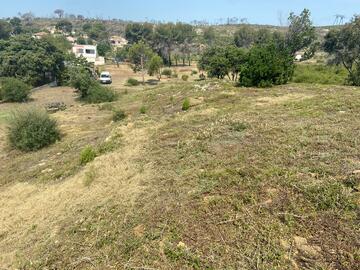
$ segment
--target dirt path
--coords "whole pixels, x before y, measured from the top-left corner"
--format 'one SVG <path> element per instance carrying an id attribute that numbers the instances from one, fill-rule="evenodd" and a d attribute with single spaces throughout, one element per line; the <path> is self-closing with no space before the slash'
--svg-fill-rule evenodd
<path id="1" fill-rule="evenodd" d="M 132 124 L 122 127 L 114 131 L 123 135 L 123 146 L 115 152 L 99 157 L 78 174 L 62 182 L 51 185 L 42 186 L 25 183 L 19 183 L 0 189 L 0 268 L 8 269 L 14 266 L 18 254 L 25 256 L 44 241 L 49 241 L 56 235 L 59 230 L 58 224 L 63 220 L 74 215 L 77 209 L 86 209 L 112 198 L 119 200 L 130 208 L 136 197 L 143 190 L 139 182 L 151 173 L 151 169 L 147 166 L 143 167 L 138 162 L 142 155 L 143 146 L 147 144 L 149 131 L 145 128 L 135 128 Z M 87 188 L 84 182 L 89 171 L 94 174 L 94 181 Z"/>

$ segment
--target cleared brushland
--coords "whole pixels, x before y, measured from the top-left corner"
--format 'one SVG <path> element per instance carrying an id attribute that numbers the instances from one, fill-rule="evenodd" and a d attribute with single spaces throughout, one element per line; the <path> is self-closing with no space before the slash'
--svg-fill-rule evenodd
<path id="1" fill-rule="evenodd" d="M 359 262 L 359 197 L 360 161 L 359 157 L 360 89 L 346 86 L 292 84 L 266 89 L 238 88 L 220 81 L 188 82 L 175 79 L 153 85 L 130 87 L 115 85 L 120 97 L 116 103 L 98 106 L 82 105 L 71 98 L 69 110 L 55 114 L 65 135 L 62 141 L 37 153 L 23 154 L 1 146 L 0 195 L 0 264 L 1 268 L 43 269 L 284 269 L 356 269 Z M 79 165 L 80 150 L 87 144 L 97 148 L 114 141 L 109 151 L 102 151 L 95 160 L 84 166 Z M 111 123 L 112 109 L 122 109 L 128 116 L 123 121 Z M 8 111 L 0 107 L 1 139 L 5 131 L 3 115 Z M 189 100 L 191 108 L 186 111 L 181 110 L 185 99 Z M 41 165 L 41 169 L 29 169 L 28 163 Z"/>

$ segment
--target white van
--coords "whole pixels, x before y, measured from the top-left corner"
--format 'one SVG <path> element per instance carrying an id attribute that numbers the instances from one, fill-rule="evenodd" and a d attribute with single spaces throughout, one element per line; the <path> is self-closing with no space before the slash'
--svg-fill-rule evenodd
<path id="1" fill-rule="evenodd" d="M 108 72 L 102 72 L 100 75 L 99 81 L 101 82 L 99 83 L 106 84 L 111 84 L 112 82 L 112 78 L 110 73 Z"/>

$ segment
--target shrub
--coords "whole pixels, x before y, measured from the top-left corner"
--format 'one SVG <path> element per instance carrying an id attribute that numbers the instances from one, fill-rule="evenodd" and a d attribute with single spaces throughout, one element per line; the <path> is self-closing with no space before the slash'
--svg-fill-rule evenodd
<path id="1" fill-rule="evenodd" d="M 116 122 L 120 121 L 126 118 L 126 115 L 124 111 L 120 110 L 115 110 L 113 114 L 113 121 Z"/>
<path id="2" fill-rule="evenodd" d="M 172 70 L 170 69 L 164 69 L 161 74 L 162 75 L 167 76 L 169 79 L 172 75 Z"/>
<path id="3" fill-rule="evenodd" d="M 268 87 L 274 85 L 278 85 L 287 83 L 292 77 L 294 70 L 294 65 L 292 57 L 289 53 L 280 50 L 276 48 L 274 44 L 269 44 L 265 45 L 258 45 L 251 48 L 248 54 L 246 63 L 240 75 L 240 85 L 248 87 L 254 86 L 259 87 Z"/>
<path id="4" fill-rule="evenodd" d="M 182 75 L 182 79 L 183 81 L 187 81 L 189 78 L 189 76 L 187 75 Z"/>
<path id="5" fill-rule="evenodd" d="M 322 65 L 316 64 L 318 65 L 296 65 L 294 75 L 292 81 L 298 83 L 307 83 L 330 84 L 345 84 L 347 76 L 347 71 L 343 68 L 338 66 L 334 66 Z"/>
<path id="6" fill-rule="evenodd" d="M 49 117 L 49 116 L 45 111 L 34 109 L 27 109 L 29 110 L 19 111 L 14 113 L 10 119 L 9 125 L 9 129 L 8 138 L 11 145 L 15 148 L 24 151 L 32 151 L 40 149 L 53 143 L 60 139 L 60 132 L 57 125 L 57 122 Z"/>
<path id="7" fill-rule="evenodd" d="M 22 102 L 27 101 L 30 93 L 30 86 L 26 84 L 20 80 L 15 78 L 5 78 L 0 81 L 1 88 L 0 89 L 0 99 L 1 99 L 6 102 Z"/>
<path id="8" fill-rule="evenodd" d="M 81 151 L 80 156 L 80 163 L 81 165 L 85 165 L 90 162 L 94 160 L 95 159 L 97 155 L 95 150 L 94 150 L 92 146 L 87 146 Z"/>
<path id="9" fill-rule="evenodd" d="M 182 108 L 183 111 L 187 111 L 190 107 L 190 100 L 187 98 L 186 98 L 183 103 Z"/>
<path id="10" fill-rule="evenodd" d="M 178 78 L 178 74 L 175 72 L 174 72 L 171 77 L 174 78 Z"/>
<path id="11" fill-rule="evenodd" d="M 205 74 L 201 73 L 199 76 L 199 80 L 206 80 L 206 78 Z"/>
<path id="12" fill-rule="evenodd" d="M 84 100 L 88 103 L 99 103 L 110 102 L 115 101 L 117 97 L 116 93 L 112 90 L 108 88 L 104 87 L 97 83 L 96 83 L 89 88 L 88 93 Z"/>
<path id="13" fill-rule="evenodd" d="M 192 70 L 191 75 L 194 76 L 192 75 L 197 75 L 198 73 L 198 71 L 194 70 Z"/>
<path id="14" fill-rule="evenodd" d="M 97 84 L 96 80 L 93 77 L 90 72 L 90 71 L 83 67 L 75 66 L 77 67 L 71 67 L 69 70 L 69 77 L 70 75 L 69 85 L 73 87 L 79 91 L 80 92 L 80 96 L 81 98 L 85 98 L 88 96 L 90 88 Z"/>
<path id="15" fill-rule="evenodd" d="M 144 105 L 140 108 L 140 113 L 142 114 L 146 114 L 147 109 L 146 108 Z"/>
<path id="16" fill-rule="evenodd" d="M 132 86 L 137 86 L 141 83 L 139 81 L 133 78 L 129 78 L 127 81 L 127 85 Z"/>

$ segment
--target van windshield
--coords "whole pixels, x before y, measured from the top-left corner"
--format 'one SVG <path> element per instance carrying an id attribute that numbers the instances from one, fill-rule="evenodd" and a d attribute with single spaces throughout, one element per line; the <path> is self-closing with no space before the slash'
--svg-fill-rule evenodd
<path id="1" fill-rule="evenodd" d="M 101 77 L 102 78 L 110 78 L 110 75 L 106 74 L 102 74 Z"/>

